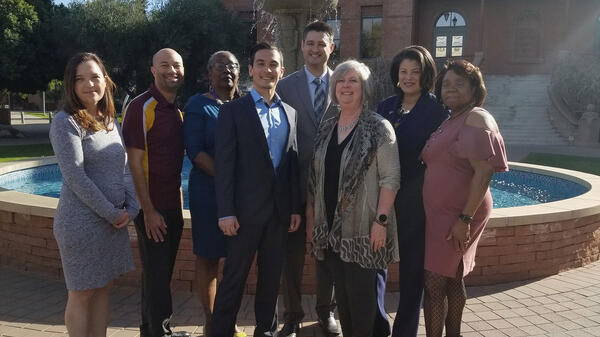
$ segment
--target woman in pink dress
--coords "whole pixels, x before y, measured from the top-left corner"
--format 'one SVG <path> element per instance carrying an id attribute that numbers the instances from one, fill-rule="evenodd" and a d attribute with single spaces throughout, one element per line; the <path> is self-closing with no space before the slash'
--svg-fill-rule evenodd
<path id="1" fill-rule="evenodd" d="M 463 279 L 474 267 L 474 261 L 477 245 L 492 210 L 492 198 L 488 187 L 494 173 L 508 170 L 504 143 L 496 123 L 491 114 L 481 107 L 485 99 L 486 91 L 480 70 L 469 62 L 462 60 L 448 61 L 436 80 L 436 95 L 451 112 L 450 117 L 431 135 L 422 152 L 421 156 L 427 167 L 425 173 L 423 195 L 426 218 L 426 235 L 424 289 L 424 310 L 427 337 L 441 337 L 445 324 L 447 337 L 460 337 L 461 318 L 466 300 L 466 293 Z"/>

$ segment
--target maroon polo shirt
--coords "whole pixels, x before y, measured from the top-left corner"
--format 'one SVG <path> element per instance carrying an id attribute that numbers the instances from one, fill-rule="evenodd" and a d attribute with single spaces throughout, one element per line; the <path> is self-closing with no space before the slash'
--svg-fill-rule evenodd
<path id="1" fill-rule="evenodd" d="M 184 155 L 183 132 L 183 117 L 181 112 L 174 103 L 168 102 L 158 90 L 153 83 L 147 91 L 133 99 L 127 107 L 123 117 L 122 128 L 125 146 L 145 150 L 143 165 L 152 203 L 155 208 L 165 210 L 181 208 L 180 190 L 181 182 L 181 173 Z"/>

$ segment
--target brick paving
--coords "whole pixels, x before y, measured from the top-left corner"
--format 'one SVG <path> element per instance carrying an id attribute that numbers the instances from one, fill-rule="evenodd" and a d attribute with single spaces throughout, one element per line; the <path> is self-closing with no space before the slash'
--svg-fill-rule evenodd
<path id="1" fill-rule="evenodd" d="M 464 337 L 523 336 L 600 336 L 600 261 L 543 279 L 516 282 L 487 286 L 468 287 L 468 298 L 463 317 L 462 329 Z M 0 336 L 25 337 L 51 337 L 66 336 L 63 314 L 66 297 L 64 282 L 54 280 L 0 266 Z M 139 337 L 137 326 L 139 319 L 139 289 L 129 287 L 117 287 L 112 291 L 111 306 L 111 316 L 108 333 L 110 337 Z M 189 292 L 175 292 L 174 297 L 175 316 L 173 320 L 177 330 L 191 331 L 194 336 L 203 336 L 203 315 L 201 306 L 196 296 Z M 307 313 L 300 336 L 323 336 L 317 324 L 314 309 L 314 296 L 303 296 L 303 305 Z M 250 336 L 253 330 L 253 296 L 244 296 L 238 319 L 239 324 Z M 390 320 L 393 320 L 398 299 L 398 293 L 389 293 L 386 298 L 386 307 Z M 425 335 L 422 315 L 419 336 Z"/>

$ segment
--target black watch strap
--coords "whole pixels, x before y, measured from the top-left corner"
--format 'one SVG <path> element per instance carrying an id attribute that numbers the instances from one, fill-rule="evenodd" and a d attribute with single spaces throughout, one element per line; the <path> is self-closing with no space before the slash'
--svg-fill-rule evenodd
<path id="1" fill-rule="evenodd" d="M 470 225 L 472 223 L 473 219 L 473 217 L 465 214 L 460 214 L 458 218 L 463 222 L 466 224 Z"/>
<path id="2" fill-rule="evenodd" d="M 382 226 L 387 226 L 387 224 L 388 216 L 385 214 L 378 214 L 375 219 L 375 222 Z"/>

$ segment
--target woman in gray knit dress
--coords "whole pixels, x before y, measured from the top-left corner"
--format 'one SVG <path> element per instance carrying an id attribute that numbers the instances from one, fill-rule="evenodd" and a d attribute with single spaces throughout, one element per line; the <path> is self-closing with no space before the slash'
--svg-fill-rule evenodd
<path id="1" fill-rule="evenodd" d="M 62 190 L 54 219 L 54 235 L 59 247 L 68 294 L 68 299 L 65 311 L 65 323 L 70 336 L 105 336 L 109 313 L 109 292 L 113 279 L 135 268 L 127 228 L 128 223 L 137 215 L 138 207 L 131 178 L 126 163 L 126 154 L 114 115 L 112 92 L 114 87 L 100 59 L 93 53 L 79 53 L 68 62 L 64 75 L 65 97 L 65 107 L 53 119 L 50 131 L 50 138 L 63 178 Z"/>

